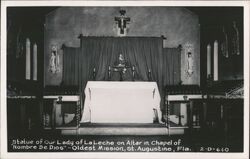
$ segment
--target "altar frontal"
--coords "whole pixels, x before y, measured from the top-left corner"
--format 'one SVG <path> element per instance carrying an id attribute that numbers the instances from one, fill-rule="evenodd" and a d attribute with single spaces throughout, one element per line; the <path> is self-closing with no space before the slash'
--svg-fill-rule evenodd
<path id="1" fill-rule="evenodd" d="M 155 118 L 161 119 L 160 102 L 161 99 L 156 82 L 114 82 L 109 81 L 105 82 L 101 81 L 89 81 L 86 86 L 85 91 L 85 100 L 83 113 L 81 123 L 89 122 L 94 123 L 153 123 Z"/>

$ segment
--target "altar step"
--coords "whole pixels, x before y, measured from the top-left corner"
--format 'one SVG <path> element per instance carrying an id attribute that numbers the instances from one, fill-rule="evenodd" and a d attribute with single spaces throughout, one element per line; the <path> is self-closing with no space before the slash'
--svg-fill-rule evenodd
<path id="1" fill-rule="evenodd" d="M 110 124 L 88 123 L 84 123 L 86 124 L 81 124 L 79 128 L 75 129 L 66 129 L 61 131 L 62 135 L 180 135 L 184 134 L 184 129 L 176 128 L 177 129 L 171 128 L 170 132 L 167 127 L 163 124 L 134 124 L 136 123 L 130 124 Z"/>

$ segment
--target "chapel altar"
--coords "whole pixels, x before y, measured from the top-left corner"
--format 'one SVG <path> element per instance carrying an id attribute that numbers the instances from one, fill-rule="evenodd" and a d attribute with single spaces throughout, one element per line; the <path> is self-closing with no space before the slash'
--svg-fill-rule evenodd
<path id="1" fill-rule="evenodd" d="M 102 134 L 131 135 L 163 135 L 170 134 L 167 128 L 166 123 L 167 119 L 166 114 L 166 106 L 164 102 L 164 86 L 168 84 L 178 84 L 180 81 L 180 61 L 181 47 L 171 48 L 163 48 L 164 36 L 156 37 L 134 37 L 130 36 L 116 37 L 106 37 L 87 36 L 79 35 L 80 47 L 76 48 L 62 45 L 63 57 L 63 62 L 62 81 L 61 85 L 68 86 L 77 86 L 80 98 L 75 117 L 77 125 L 76 129 L 66 130 L 62 130 L 62 134 L 67 135 L 79 135 Z M 184 129 L 179 129 L 171 130 L 171 134 L 184 134 Z"/>

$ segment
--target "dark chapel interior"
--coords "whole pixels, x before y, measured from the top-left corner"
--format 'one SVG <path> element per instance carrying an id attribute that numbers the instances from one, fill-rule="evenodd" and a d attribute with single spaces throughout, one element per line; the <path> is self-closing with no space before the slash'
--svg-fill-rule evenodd
<path id="1" fill-rule="evenodd" d="M 85 136 L 92 138 L 109 137 L 114 134 L 114 138 L 146 138 L 150 140 L 157 138 L 182 138 L 186 145 L 193 147 L 192 151 L 198 151 L 195 146 L 214 144 L 230 148 L 232 152 L 243 152 L 244 85 L 243 38 L 243 7 L 165 7 L 7 7 L 7 131 L 9 140 L 19 137 L 40 137 L 61 138 Z M 152 102 L 153 107 L 148 108 Z"/>

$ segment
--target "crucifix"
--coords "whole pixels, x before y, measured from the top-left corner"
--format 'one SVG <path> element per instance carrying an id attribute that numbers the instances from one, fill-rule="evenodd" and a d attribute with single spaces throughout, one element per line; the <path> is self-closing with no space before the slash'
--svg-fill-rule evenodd
<path id="1" fill-rule="evenodd" d="M 124 14 L 126 14 L 126 12 L 127 11 L 123 10 L 118 11 L 120 12 L 120 16 L 116 17 L 115 18 L 116 23 L 118 28 L 118 35 L 121 36 L 125 36 L 127 32 L 127 23 L 128 25 L 130 21 L 130 17 L 128 17 Z"/>

